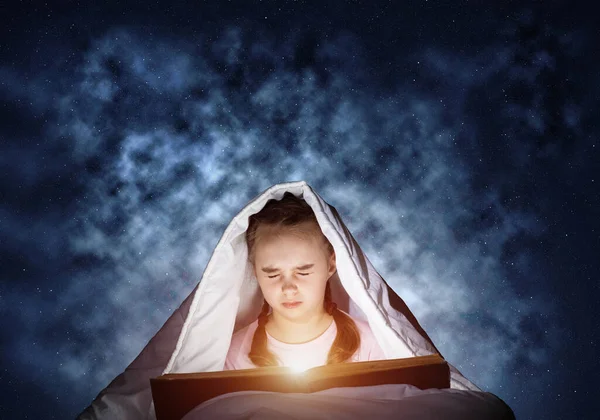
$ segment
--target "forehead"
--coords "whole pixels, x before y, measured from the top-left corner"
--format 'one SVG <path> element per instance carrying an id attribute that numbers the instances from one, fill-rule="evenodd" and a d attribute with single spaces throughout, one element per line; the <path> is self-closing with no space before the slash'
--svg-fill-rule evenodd
<path id="1" fill-rule="evenodd" d="M 291 230 L 287 229 L 269 230 L 265 229 L 265 231 L 261 232 L 255 245 L 255 260 L 275 259 L 283 261 L 311 258 L 317 258 L 324 255 L 325 251 L 322 238 L 319 234 L 321 231 Z"/>
<path id="2" fill-rule="evenodd" d="M 323 235 L 318 224 L 315 222 L 308 221 L 292 226 L 287 226 L 263 224 L 259 226 L 256 231 L 256 237 L 259 239 L 264 239 L 276 237 L 291 237 L 293 236 L 309 240 L 318 239 L 322 239 Z"/>

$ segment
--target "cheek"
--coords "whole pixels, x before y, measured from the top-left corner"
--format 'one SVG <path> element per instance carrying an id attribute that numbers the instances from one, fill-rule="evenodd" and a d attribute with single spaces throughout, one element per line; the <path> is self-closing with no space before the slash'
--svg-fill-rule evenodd
<path id="1" fill-rule="evenodd" d="M 259 281 L 259 285 L 264 295 L 271 295 L 276 292 L 276 291 L 281 289 L 281 287 L 277 281 L 272 279 L 265 279 L 267 280 L 263 280 Z"/>

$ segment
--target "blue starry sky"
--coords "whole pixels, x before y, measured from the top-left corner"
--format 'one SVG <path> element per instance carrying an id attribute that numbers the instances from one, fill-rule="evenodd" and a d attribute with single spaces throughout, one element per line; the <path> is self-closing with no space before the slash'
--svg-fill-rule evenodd
<path id="1" fill-rule="evenodd" d="M 305 180 L 328 202 L 334 205 L 377 270 L 408 304 L 443 355 L 477 385 L 507 401 L 519 419 L 597 419 L 599 326 L 598 321 L 600 229 L 597 20 L 588 8 L 563 1 L 506 3 L 295 0 L 291 1 L 117 2 L 3 5 L 0 22 L 0 418 L 75 418 L 133 359 L 199 281 L 209 257 L 229 221 L 258 193 L 279 182 Z"/>

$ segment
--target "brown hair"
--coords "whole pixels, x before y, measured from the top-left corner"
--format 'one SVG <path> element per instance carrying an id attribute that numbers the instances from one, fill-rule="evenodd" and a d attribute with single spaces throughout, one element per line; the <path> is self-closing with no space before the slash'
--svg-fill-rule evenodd
<path id="1" fill-rule="evenodd" d="M 249 259 L 253 264 L 256 244 L 261 239 L 257 232 L 259 226 L 264 225 L 276 228 L 283 228 L 294 231 L 299 231 L 299 225 L 309 222 L 316 224 L 315 229 L 322 238 L 326 246 L 327 252 L 331 255 L 334 251 L 333 247 L 321 231 L 312 208 L 302 199 L 298 197 L 287 191 L 280 200 L 270 199 L 262 210 L 249 218 L 249 225 L 246 235 Z M 328 355 L 327 364 L 344 363 L 356 352 L 360 345 L 360 334 L 356 325 L 352 318 L 337 308 L 337 304 L 332 301 L 330 284 L 328 280 L 324 297 L 324 309 L 333 317 L 337 327 L 337 334 Z M 269 366 L 277 366 L 278 362 L 276 356 L 268 350 L 266 328 L 270 306 L 265 299 L 258 321 L 258 326 L 254 334 L 250 351 L 248 355 L 251 361 L 258 367 Z"/>

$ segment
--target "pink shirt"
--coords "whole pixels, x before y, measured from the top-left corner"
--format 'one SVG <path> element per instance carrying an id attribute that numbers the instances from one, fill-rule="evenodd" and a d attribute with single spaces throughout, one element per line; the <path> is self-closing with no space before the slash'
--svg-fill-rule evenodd
<path id="1" fill-rule="evenodd" d="M 275 339 L 267 331 L 268 349 L 276 355 L 283 366 L 299 366 L 305 369 L 326 364 L 328 354 L 337 333 L 336 324 L 334 320 L 325 332 L 311 341 L 300 344 L 288 344 Z M 235 333 L 232 339 L 223 370 L 231 370 L 256 368 L 248 356 L 255 331 L 258 325 L 258 319 L 251 324 Z M 367 322 L 359 320 L 353 318 L 359 330 L 361 338 L 360 346 L 351 358 L 351 362 L 387 359 L 376 340 Z"/>

